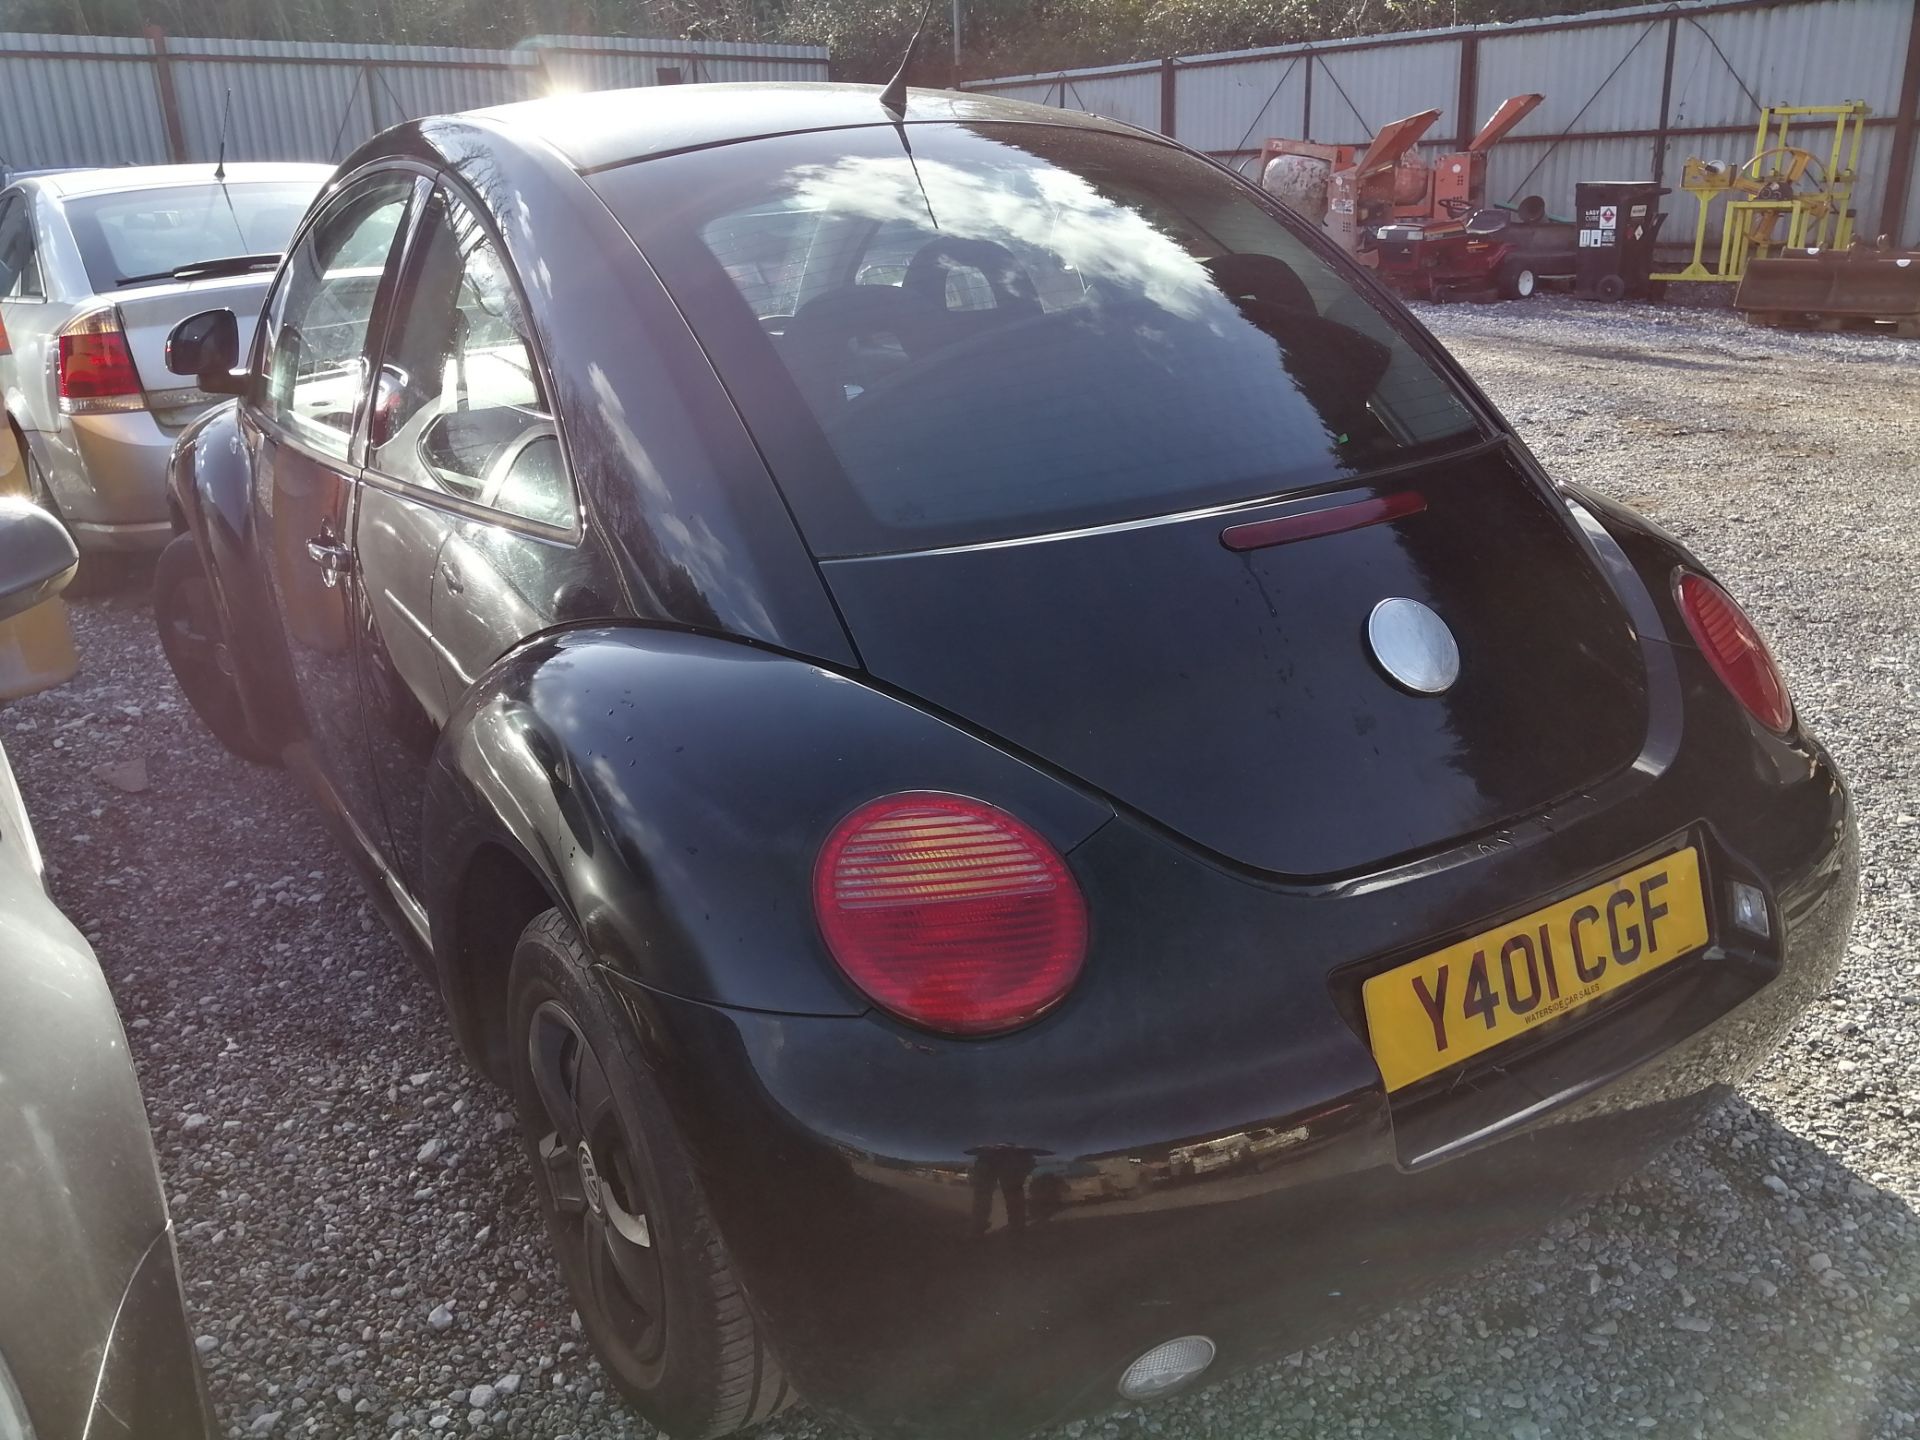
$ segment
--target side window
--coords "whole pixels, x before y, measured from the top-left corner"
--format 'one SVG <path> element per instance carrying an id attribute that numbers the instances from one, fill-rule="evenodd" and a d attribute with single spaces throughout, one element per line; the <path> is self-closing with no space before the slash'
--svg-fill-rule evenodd
<path id="1" fill-rule="evenodd" d="M 535 361 L 529 325 L 505 258 L 472 209 L 442 188 L 430 199 L 401 294 L 378 383 L 369 466 L 398 480 L 484 505 L 512 516 L 562 528 L 572 527 L 576 512 L 555 426 Z"/>
<path id="2" fill-rule="evenodd" d="M 340 197 L 305 235 L 288 260 L 266 320 L 267 331 L 262 358 L 264 382 L 260 403 L 267 415 L 317 451 L 336 459 L 346 460 L 366 377 L 365 347 L 375 303 L 414 185 L 414 176 L 399 173 L 374 178 Z"/>
<path id="3" fill-rule="evenodd" d="M 31 203 L 24 194 L 17 193 L 0 200 L 0 300 L 43 299 L 44 294 L 31 218 Z"/>

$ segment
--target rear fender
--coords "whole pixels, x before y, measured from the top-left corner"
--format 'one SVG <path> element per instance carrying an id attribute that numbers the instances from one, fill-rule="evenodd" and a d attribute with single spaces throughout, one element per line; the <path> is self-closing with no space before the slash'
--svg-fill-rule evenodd
<path id="1" fill-rule="evenodd" d="M 1699 741 L 1726 756 L 1748 755 L 1760 774 L 1774 783 L 1789 784 L 1804 778 L 1809 757 L 1831 765 L 1796 709 L 1793 727 L 1787 737 L 1776 736 L 1754 721 L 1712 670 L 1694 640 L 1679 607 L 1673 578 L 1682 568 L 1712 578 L 1714 573 L 1686 544 L 1650 518 L 1583 486 L 1565 483 L 1561 489 L 1606 566 L 1616 589 L 1626 601 L 1640 635 L 1671 655 L 1684 693 L 1688 726 L 1700 732 Z"/>
<path id="2" fill-rule="evenodd" d="M 438 742 L 425 804 L 424 893 L 443 992 L 471 1054 L 475 1003 L 459 970 L 471 950 L 460 930 L 464 876 L 486 846 L 500 846 L 521 859 L 573 921 L 600 961 L 623 978 L 671 995 L 730 1006 L 809 1015 L 858 1015 L 868 1004 L 839 975 L 817 934 L 810 897 L 814 860 L 829 829 L 859 803 L 901 790 L 941 790 L 976 796 L 1022 816 L 1065 854 L 1112 816 L 1108 807 L 970 733 L 843 674 L 763 648 L 683 631 L 627 626 L 570 630 L 538 639 L 500 661 L 472 687 Z"/>
<path id="3" fill-rule="evenodd" d="M 219 405 L 191 422 L 174 445 L 168 469 L 168 510 L 176 527 L 192 533 L 209 576 L 235 664 L 236 679 L 251 728 L 271 749 L 278 750 L 301 732 L 300 712 L 290 664 L 266 574 L 264 545 L 258 540 L 252 508 L 253 455 L 234 404 Z"/>
<path id="4" fill-rule="evenodd" d="M 1715 573 L 1683 541 L 1646 515 L 1586 487 L 1571 483 L 1560 486 L 1581 525 L 1590 531 L 1597 526 L 1608 543 L 1596 544 L 1617 591 L 1622 592 L 1640 635 L 1693 655 L 1699 652 L 1679 607 L 1674 584 L 1675 573 L 1684 569 L 1712 578 Z M 1723 691 L 1716 681 L 1711 691 L 1717 698 Z"/>

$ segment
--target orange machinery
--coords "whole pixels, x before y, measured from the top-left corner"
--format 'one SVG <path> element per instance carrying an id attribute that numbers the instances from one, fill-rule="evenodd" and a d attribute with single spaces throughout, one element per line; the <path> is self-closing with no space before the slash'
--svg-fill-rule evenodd
<path id="1" fill-rule="evenodd" d="M 1542 94 L 1524 94 L 1503 101 L 1464 150 L 1441 155 L 1431 164 L 1414 148 L 1442 112 L 1433 108 L 1384 125 L 1365 146 L 1324 144 L 1290 139 L 1267 139 L 1262 147 L 1259 172 L 1263 187 L 1324 228 L 1344 249 L 1356 254 L 1370 252 L 1370 233 L 1383 224 L 1412 221 L 1460 222 L 1485 204 L 1487 152 L 1545 99 Z"/>

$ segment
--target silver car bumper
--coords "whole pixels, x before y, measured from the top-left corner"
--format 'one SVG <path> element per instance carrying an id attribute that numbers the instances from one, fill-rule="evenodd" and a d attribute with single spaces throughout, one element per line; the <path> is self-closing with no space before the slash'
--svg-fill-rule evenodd
<path id="1" fill-rule="evenodd" d="M 166 501 L 166 472 L 175 434 L 144 410 L 90 415 L 60 416 L 57 430 L 29 435 L 53 499 L 82 549 L 141 550 L 163 547 L 171 534 Z"/>
<path id="2" fill-rule="evenodd" d="M 115 523 L 68 521 L 67 526 L 78 548 L 88 551 L 153 551 L 164 547 L 172 537 L 173 527 L 169 520 L 130 523 Z"/>

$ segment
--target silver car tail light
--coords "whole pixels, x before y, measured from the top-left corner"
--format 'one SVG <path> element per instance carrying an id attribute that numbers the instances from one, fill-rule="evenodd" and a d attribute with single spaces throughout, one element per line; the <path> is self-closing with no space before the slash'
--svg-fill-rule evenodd
<path id="1" fill-rule="evenodd" d="M 109 306 L 80 314 L 63 326 L 57 336 L 57 388 L 61 413 L 75 415 L 137 411 L 147 406 L 128 342 L 115 311 Z"/>

